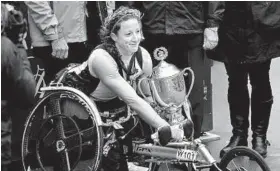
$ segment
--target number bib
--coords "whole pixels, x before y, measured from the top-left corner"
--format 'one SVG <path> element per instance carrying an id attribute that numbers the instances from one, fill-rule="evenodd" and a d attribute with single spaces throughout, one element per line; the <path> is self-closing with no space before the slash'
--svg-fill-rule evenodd
<path id="1" fill-rule="evenodd" d="M 179 160 L 181 160 L 194 161 L 196 159 L 197 153 L 196 151 L 185 149 L 179 149 L 177 152 L 176 158 Z"/>

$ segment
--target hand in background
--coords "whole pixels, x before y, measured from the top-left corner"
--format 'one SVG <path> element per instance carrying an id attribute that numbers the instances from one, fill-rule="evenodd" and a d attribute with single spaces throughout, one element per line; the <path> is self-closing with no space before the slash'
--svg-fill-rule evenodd
<path id="1" fill-rule="evenodd" d="M 204 31 L 204 41 L 203 48 L 206 50 L 211 50 L 213 49 L 217 46 L 219 38 L 218 37 L 218 27 L 215 27 L 211 28 L 206 28 Z"/>
<path id="2" fill-rule="evenodd" d="M 66 59 L 68 56 L 68 49 L 69 49 L 66 41 L 63 37 L 52 41 L 51 46 L 52 44 L 52 56 L 60 59 Z"/>

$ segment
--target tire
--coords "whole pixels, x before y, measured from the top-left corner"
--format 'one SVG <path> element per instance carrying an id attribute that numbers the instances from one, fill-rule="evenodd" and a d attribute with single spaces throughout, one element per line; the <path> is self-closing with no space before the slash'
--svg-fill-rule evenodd
<path id="1" fill-rule="evenodd" d="M 103 145 L 103 134 L 102 127 L 97 122 L 98 113 L 94 110 L 90 108 L 89 102 L 73 92 L 65 90 L 66 91 L 60 90 L 46 93 L 44 97 L 39 100 L 29 115 L 26 121 L 23 135 L 22 146 L 22 160 L 25 171 L 29 168 L 33 169 L 40 168 L 44 171 L 48 170 L 48 168 L 53 168 L 53 170 L 66 171 L 71 170 L 82 170 L 89 169 L 95 171 L 99 169 L 102 155 Z"/>
<path id="2" fill-rule="evenodd" d="M 239 170 L 239 169 L 243 171 L 247 170 L 262 171 L 270 171 L 270 169 L 263 158 L 263 157 L 253 150 L 247 147 L 239 146 L 241 147 L 236 147 L 232 149 L 225 154 L 221 160 L 219 165 L 222 171 L 223 170 L 224 171 Z"/>

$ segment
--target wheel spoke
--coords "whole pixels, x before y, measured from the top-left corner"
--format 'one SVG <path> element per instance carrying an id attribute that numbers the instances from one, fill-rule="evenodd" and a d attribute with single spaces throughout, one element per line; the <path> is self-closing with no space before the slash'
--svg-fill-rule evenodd
<path id="1" fill-rule="evenodd" d="M 65 139 L 65 143 L 67 147 L 68 151 L 70 151 L 75 148 L 80 146 L 81 145 L 83 144 L 80 144 L 79 134 L 77 133 L 78 134 L 74 134 L 70 136 Z"/>
<path id="2" fill-rule="evenodd" d="M 67 150 L 62 150 L 64 151 L 60 152 L 59 156 L 60 156 L 59 160 L 60 170 L 63 171 L 71 171 L 71 167 L 70 162 L 69 155 Z"/>
<path id="3" fill-rule="evenodd" d="M 238 171 L 246 171 L 250 170 L 259 171 L 261 169 L 258 163 L 255 161 L 249 158 L 250 157 L 240 156 L 242 157 L 237 157 L 233 159 L 231 159 L 233 160 L 229 163 L 231 167 L 229 168 L 232 168 L 228 170 L 231 170 L 233 168 Z"/>
<path id="4" fill-rule="evenodd" d="M 94 139 L 96 136 L 96 127 L 91 127 L 87 129 L 86 129 L 82 131 L 81 130 L 82 136 L 83 141 L 85 141 L 94 140 Z"/>
<path id="5" fill-rule="evenodd" d="M 220 162 L 221 169 L 231 171 L 268 171 L 270 170 L 264 159 L 257 153 L 254 151 L 246 147 L 237 147 L 235 148 L 234 148 L 227 153 L 225 155 Z"/>
<path id="6" fill-rule="evenodd" d="M 57 117 L 53 120 L 55 120 L 55 130 L 57 134 L 57 139 L 64 139 L 65 138 L 65 134 L 63 125 L 62 118 L 61 117 Z"/>
<path id="7" fill-rule="evenodd" d="M 51 129 L 42 139 L 43 142 L 45 146 L 51 146 L 56 140 L 57 134 L 56 136 L 56 131 L 53 129 Z"/>
<path id="8" fill-rule="evenodd" d="M 91 141 L 93 141 L 96 134 L 95 132 L 95 128 L 93 127 L 86 129 L 82 131 L 79 132 L 81 133 L 77 133 L 67 137 L 66 139 L 65 137 L 65 141 L 68 151 L 71 151 L 73 148 L 78 147 L 80 146 L 78 145 L 84 145 L 91 144 Z M 80 134 L 81 134 L 82 140 L 82 144 L 80 144 L 79 135 Z"/>
<path id="9" fill-rule="evenodd" d="M 234 160 L 234 159 L 229 163 L 233 163 L 232 164 L 234 167 L 236 171 L 241 171 L 243 170 L 240 170 L 240 166 L 237 165 L 238 162 L 234 161 L 237 159 Z"/>

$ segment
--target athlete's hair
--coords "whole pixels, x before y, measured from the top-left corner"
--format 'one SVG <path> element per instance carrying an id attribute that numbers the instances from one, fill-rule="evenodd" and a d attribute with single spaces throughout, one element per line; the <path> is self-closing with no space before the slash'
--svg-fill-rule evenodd
<path id="1" fill-rule="evenodd" d="M 101 28 L 100 33 L 100 38 L 103 43 L 112 43 L 113 40 L 111 39 L 110 34 L 113 33 L 117 34 L 120 28 L 120 23 L 121 25 L 122 21 L 127 21 L 127 20 L 132 18 L 137 19 L 140 25 L 141 25 L 141 15 L 140 11 L 136 9 L 132 9 L 127 7 L 122 6 L 120 7 L 110 15 L 106 17 L 104 22 Z"/>
<path id="2" fill-rule="evenodd" d="M 104 44 L 106 51 L 114 57 L 117 61 L 121 59 L 121 56 L 115 45 L 115 41 L 111 38 L 111 33 L 117 34 L 120 29 L 120 26 L 123 21 L 126 21 L 130 19 L 137 19 L 141 27 L 142 27 L 141 22 L 141 15 L 140 11 L 136 9 L 132 9 L 128 7 L 122 6 L 112 13 L 112 14 L 105 18 L 105 20 L 100 30 L 100 38 L 102 43 Z M 142 33 L 142 40 L 144 39 Z"/>

